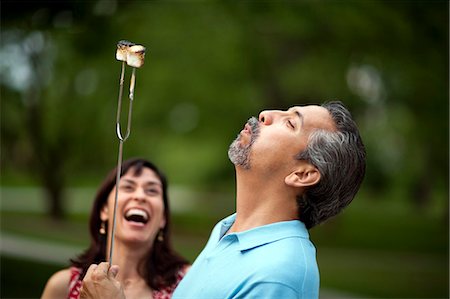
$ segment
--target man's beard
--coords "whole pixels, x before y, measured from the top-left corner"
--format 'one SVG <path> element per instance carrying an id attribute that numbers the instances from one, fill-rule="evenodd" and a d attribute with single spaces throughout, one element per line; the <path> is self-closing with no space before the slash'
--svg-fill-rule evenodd
<path id="1" fill-rule="evenodd" d="M 239 134 L 229 147 L 228 154 L 230 161 L 236 166 L 240 166 L 246 169 L 250 169 L 250 151 L 253 144 L 259 135 L 259 122 L 257 118 L 252 117 L 246 122 L 250 125 L 251 129 L 250 142 L 243 146 L 240 143 L 241 135 Z"/>

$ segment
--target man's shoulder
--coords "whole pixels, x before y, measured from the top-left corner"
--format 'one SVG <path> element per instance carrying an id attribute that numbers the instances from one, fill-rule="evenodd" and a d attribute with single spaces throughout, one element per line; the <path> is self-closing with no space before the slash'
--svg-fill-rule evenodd
<path id="1" fill-rule="evenodd" d="M 315 259 L 316 254 L 316 250 L 314 246 L 310 240 L 299 237 L 286 237 L 267 244 L 260 248 L 272 252 L 271 258 L 266 261 L 269 263 L 278 263 L 282 262 L 295 265 L 300 263 L 301 264 L 307 259 Z"/>
<path id="2" fill-rule="evenodd" d="M 315 255 L 316 250 L 314 245 L 310 240 L 308 236 L 301 231 L 289 231 L 284 233 L 280 230 L 271 233 L 262 231 L 263 233 L 259 232 L 255 234 L 239 236 L 240 245 L 242 250 L 260 249 L 262 252 L 267 251 L 271 252 L 275 255 L 293 255 L 295 256 L 305 254 L 310 254 Z"/>
<path id="3" fill-rule="evenodd" d="M 251 251 L 257 256 L 260 261 L 257 267 L 261 273 L 267 273 L 270 275 L 282 277 L 279 279 L 284 281 L 287 277 L 298 278 L 301 274 L 309 272 L 317 272 L 318 268 L 316 258 L 316 251 L 314 245 L 307 239 L 299 237 L 287 237 L 265 245 L 255 248 Z"/>

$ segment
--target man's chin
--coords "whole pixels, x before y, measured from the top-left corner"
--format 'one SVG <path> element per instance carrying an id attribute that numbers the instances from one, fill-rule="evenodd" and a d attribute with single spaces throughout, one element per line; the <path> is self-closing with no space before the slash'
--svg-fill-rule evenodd
<path id="1" fill-rule="evenodd" d="M 229 160 L 236 166 L 234 167 L 239 168 L 248 169 L 250 168 L 250 164 L 248 160 L 247 156 L 237 154 L 236 152 L 230 151 L 228 153 Z"/>
<path id="2" fill-rule="evenodd" d="M 245 145 L 242 141 L 242 138 L 237 137 L 232 143 L 229 148 L 228 152 L 228 156 L 230 160 L 236 167 L 240 167 L 244 169 L 249 169 L 249 162 L 250 146 L 249 144 Z"/>

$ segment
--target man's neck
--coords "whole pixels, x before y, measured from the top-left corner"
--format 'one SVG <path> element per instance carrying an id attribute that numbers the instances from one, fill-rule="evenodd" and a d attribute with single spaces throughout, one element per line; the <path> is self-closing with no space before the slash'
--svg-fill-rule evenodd
<path id="1" fill-rule="evenodd" d="M 243 231 L 267 224 L 283 221 L 298 219 L 297 210 L 297 205 L 295 199 L 295 190 L 291 189 L 284 184 L 276 184 L 276 182 L 284 181 L 276 178 L 266 181 L 261 179 L 247 170 L 236 170 L 236 219 L 229 232 L 236 232 Z"/>

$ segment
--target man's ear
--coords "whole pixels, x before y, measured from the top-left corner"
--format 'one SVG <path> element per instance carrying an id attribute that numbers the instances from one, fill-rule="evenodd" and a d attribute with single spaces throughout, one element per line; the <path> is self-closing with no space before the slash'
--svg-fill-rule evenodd
<path id="1" fill-rule="evenodd" d="M 105 203 L 102 208 L 100 212 L 100 219 L 103 221 L 107 221 L 109 217 L 108 216 L 109 208 L 108 210 L 108 205 Z"/>
<path id="2" fill-rule="evenodd" d="M 320 181 L 321 175 L 318 169 L 310 163 L 303 161 L 299 167 L 285 178 L 285 183 L 290 186 L 295 187 L 304 187 L 311 186 L 316 184 Z"/>

